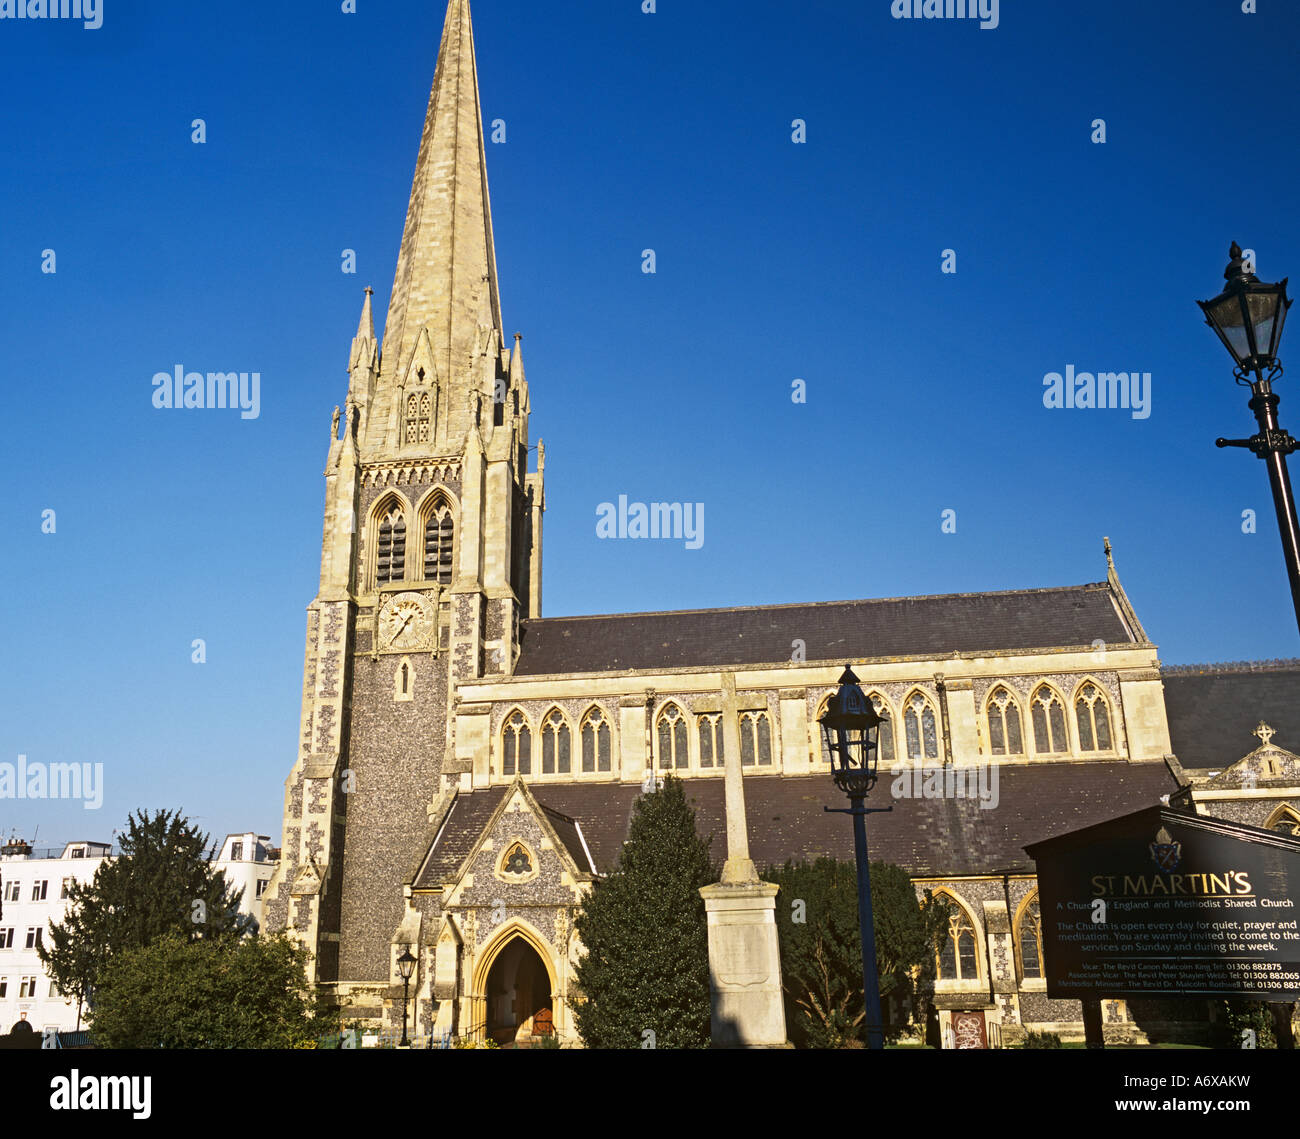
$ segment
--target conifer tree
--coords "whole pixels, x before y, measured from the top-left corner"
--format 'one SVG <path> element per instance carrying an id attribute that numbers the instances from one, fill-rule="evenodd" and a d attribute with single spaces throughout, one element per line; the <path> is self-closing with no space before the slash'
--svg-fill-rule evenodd
<path id="1" fill-rule="evenodd" d="M 178 812 L 160 811 L 151 816 L 141 811 L 129 818 L 126 834 L 120 839 L 120 856 L 101 862 L 90 884 L 69 884 L 69 907 L 62 923 L 51 926 L 49 947 L 37 951 L 46 970 L 63 993 L 77 1000 L 79 1008 L 92 1000 L 96 983 L 113 955 L 146 946 L 162 934 L 175 933 L 186 939 L 214 938 L 251 932 L 252 919 L 238 911 L 238 888 L 227 884 L 223 874 L 212 867 L 207 857 L 208 838 Z"/>
<path id="2" fill-rule="evenodd" d="M 700 1048 L 709 1046 L 711 1009 L 706 916 L 700 888 L 717 880 L 706 842 L 696 834 L 694 810 L 688 805 L 682 782 L 669 776 L 660 790 L 642 796 L 637 803 L 629 834 L 614 872 L 594 885 L 574 922 L 586 954 L 575 970 L 581 997 L 574 1005 L 575 1024 L 586 1046 L 598 1048 Z"/>

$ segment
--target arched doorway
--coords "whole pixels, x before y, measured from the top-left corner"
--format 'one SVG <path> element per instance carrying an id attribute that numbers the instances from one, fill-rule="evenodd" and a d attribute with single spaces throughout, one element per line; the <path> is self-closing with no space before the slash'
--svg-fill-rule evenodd
<path id="1" fill-rule="evenodd" d="M 553 1010 L 550 974 L 545 964 L 531 944 L 521 936 L 515 934 L 497 953 L 489 970 L 485 987 L 486 1005 L 486 1035 L 502 1044 L 512 1044 L 518 1039 L 528 1040 L 534 1033 L 539 1035 L 549 1033 Z"/>

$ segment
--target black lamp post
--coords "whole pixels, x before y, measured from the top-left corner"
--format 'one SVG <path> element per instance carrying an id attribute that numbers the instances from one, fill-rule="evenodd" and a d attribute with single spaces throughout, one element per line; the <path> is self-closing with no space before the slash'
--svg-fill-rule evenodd
<path id="1" fill-rule="evenodd" d="M 403 952 L 397 959 L 397 966 L 404 983 L 403 1004 L 403 1030 L 399 1047 L 410 1047 L 407 1032 L 407 1014 L 409 983 L 417 960 L 410 952 L 408 946 L 403 948 Z"/>
<path id="2" fill-rule="evenodd" d="M 868 1049 L 883 1049 L 883 1022 L 879 993 L 874 939 L 865 815 L 893 809 L 889 808 L 868 809 L 862 803 L 877 779 L 879 729 L 882 722 L 850 667 L 846 666 L 837 691 L 829 700 L 826 711 L 819 721 L 824 733 L 835 783 L 850 799 L 850 809 L 823 808 L 828 812 L 853 815 L 867 1042 Z"/>
<path id="3" fill-rule="evenodd" d="M 1250 409 L 1254 412 L 1261 431 L 1249 439 L 1216 439 L 1217 447 L 1246 447 L 1267 464 L 1297 621 L 1300 628 L 1300 527 L 1285 458 L 1300 446 L 1292 436 L 1279 428 L 1277 418 L 1278 396 L 1271 390 L 1271 382 L 1283 373 L 1277 354 L 1286 314 L 1293 301 L 1286 296 L 1287 278 L 1276 284 L 1261 283 L 1243 260 L 1242 249 L 1233 241 L 1230 250 L 1231 261 L 1223 273 L 1227 283 L 1223 293 L 1209 301 L 1197 301 L 1206 318 L 1233 358 L 1236 382 L 1251 389 Z"/>

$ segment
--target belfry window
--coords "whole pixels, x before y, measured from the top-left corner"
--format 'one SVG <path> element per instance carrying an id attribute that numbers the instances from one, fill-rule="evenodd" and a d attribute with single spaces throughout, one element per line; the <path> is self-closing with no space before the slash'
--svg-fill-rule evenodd
<path id="1" fill-rule="evenodd" d="M 393 506 L 380 521 L 377 544 L 376 584 L 380 585 L 404 580 L 406 525 L 403 513 L 399 506 Z"/>
<path id="2" fill-rule="evenodd" d="M 450 507 L 442 502 L 431 511 L 425 523 L 424 546 L 424 580 L 450 584 L 453 576 L 453 540 L 454 526 Z"/>
<path id="3" fill-rule="evenodd" d="M 995 755 L 1023 755 L 1022 722 L 1019 706 L 1006 687 L 1000 686 L 992 691 L 988 699 L 987 710 L 991 753 Z"/>
<path id="4" fill-rule="evenodd" d="M 1062 753 L 1069 750 L 1065 726 L 1064 707 L 1060 698 L 1051 688 L 1044 684 L 1035 691 L 1031 701 L 1031 708 L 1036 754 Z"/>
<path id="5" fill-rule="evenodd" d="M 1109 751 L 1113 746 L 1106 699 L 1096 685 L 1088 683 L 1083 686 L 1075 700 L 1076 715 L 1079 733 L 1081 751 Z"/>
<path id="6" fill-rule="evenodd" d="M 406 409 L 404 439 L 405 443 L 429 443 L 431 436 L 432 398 L 428 391 L 410 393 L 406 401 Z M 421 380 L 424 373 L 420 373 Z"/>
<path id="7" fill-rule="evenodd" d="M 592 708 L 585 717 L 581 726 L 582 772 L 611 771 L 611 751 L 610 728 L 599 708 Z"/>
<path id="8" fill-rule="evenodd" d="M 515 711 L 506 721 L 503 731 L 503 774 L 508 776 L 531 774 L 531 732 L 526 720 L 521 712 Z"/>
<path id="9" fill-rule="evenodd" d="M 680 710 L 673 704 L 669 704 L 659 716 L 658 727 L 659 764 L 661 770 L 670 770 L 674 768 L 687 768 L 689 763 L 686 721 Z"/>
<path id="10" fill-rule="evenodd" d="M 542 774 L 568 774 L 570 770 L 570 731 L 569 726 L 562 712 L 558 708 L 551 711 L 543 721 L 542 730 Z"/>
<path id="11" fill-rule="evenodd" d="M 771 727 L 767 713 L 762 711 L 755 712 L 750 711 L 742 713 L 739 719 L 741 760 L 742 766 L 750 766 L 756 763 L 761 766 L 770 766 L 772 762 Z"/>

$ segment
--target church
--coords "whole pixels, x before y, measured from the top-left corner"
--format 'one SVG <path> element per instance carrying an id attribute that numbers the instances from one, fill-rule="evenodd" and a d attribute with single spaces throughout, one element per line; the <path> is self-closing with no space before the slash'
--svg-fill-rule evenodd
<path id="1" fill-rule="evenodd" d="M 945 893 L 957 904 L 934 992 L 943 1044 L 975 1047 L 1016 1040 L 1030 1027 L 1082 1035 L 1078 1002 L 1048 1001 L 1040 956 L 1035 876 L 1023 845 L 1166 800 L 1266 826 L 1300 827 L 1300 759 L 1270 742 L 1300 743 L 1300 664 L 1165 670 L 1121 584 L 1107 542 L 1102 580 L 1002 592 L 562 618 L 541 616 L 545 448 L 529 470 L 531 401 L 519 335 L 507 339 L 501 313 L 469 0 L 449 1 L 381 343 L 367 289 L 349 358 L 349 387 L 329 433 L 319 591 L 308 608 L 298 757 L 286 781 L 281 862 L 263 900 L 267 929 L 287 929 L 312 952 L 311 978 L 339 1001 L 346 1019 L 400 1027 L 404 986 L 396 961 L 407 951 L 417 959 L 410 981 L 412 1031 L 505 1040 L 546 1030 L 574 1041 L 575 910 L 592 883 L 615 867 L 637 799 L 667 772 L 685 780 L 703 835 L 725 835 L 723 760 L 740 756 L 751 855 L 759 867 L 823 855 L 852 859 L 852 827 L 822 806 L 842 806 L 816 723 L 849 661 L 882 718 L 880 797 L 893 785 L 895 810 L 870 820 L 871 857 L 903 865 L 919 889 Z M 1139 1040 L 1142 1018 L 1120 1002 L 1107 1002 L 1108 1034 Z"/>

